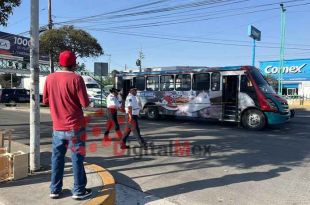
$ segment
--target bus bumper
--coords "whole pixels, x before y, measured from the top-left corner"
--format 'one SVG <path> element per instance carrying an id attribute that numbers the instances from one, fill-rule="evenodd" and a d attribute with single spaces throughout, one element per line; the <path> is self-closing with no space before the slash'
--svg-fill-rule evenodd
<path id="1" fill-rule="evenodd" d="M 278 124 L 282 124 L 288 121 L 291 117 L 291 113 L 285 114 L 278 113 L 272 112 L 266 112 L 264 113 L 267 119 L 268 123 L 268 124 L 273 125 Z"/>

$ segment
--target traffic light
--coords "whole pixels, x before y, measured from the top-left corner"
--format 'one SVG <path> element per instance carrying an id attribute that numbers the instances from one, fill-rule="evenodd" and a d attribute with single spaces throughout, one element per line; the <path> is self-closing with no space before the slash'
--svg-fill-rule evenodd
<path id="1" fill-rule="evenodd" d="M 137 66 L 141 66 L 141 60 L 139 59 L 137 59 L 136 64 Z"/>

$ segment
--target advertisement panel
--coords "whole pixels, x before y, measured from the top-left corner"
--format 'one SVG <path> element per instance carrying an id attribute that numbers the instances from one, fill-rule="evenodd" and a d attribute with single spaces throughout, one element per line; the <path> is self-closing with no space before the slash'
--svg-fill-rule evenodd
<path id="1" fill-rule="evenodd" d="M 25 37 L 8 33 L 2 32 L 0 32 L 0 54 L 3 55 L 9 56 L 22 57 L 24 61 L 29 62 L 30 58 L 30 38 Z M 47 61 L 48 61 L 48 57 L 46 56 L 40 56 L 40 60 Z"/>
<path id="2" fill-rule="evenodd" d="M 282 73 L 282 79 L 285 81 L 306 81 L 310 80 L 310 59 L 298 59 L 294 60 L 285 60 L 284 63 L 284 67 Z M 278 78 L 280 70 L 279 66 L 281 62 L 277 61 L 261 61 L 260 64 L 260 71 L 265 75 L 270 75 L 276 78 Z"/>

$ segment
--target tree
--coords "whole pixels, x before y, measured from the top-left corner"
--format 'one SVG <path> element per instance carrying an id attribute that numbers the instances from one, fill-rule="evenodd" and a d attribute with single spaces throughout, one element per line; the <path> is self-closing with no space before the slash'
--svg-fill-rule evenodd
<path id="1" fill-rule="evenodd" d="M 86 66 L 83 62 L 82 64 L 77 64 L 77 72 L 86 71 Z"/>
<path id="2" fill-rule="evenodd" d="M 47 30 L 43 32 L 40 36 L 40 52 L 44 55 L 48 55 L 49 51 L 53 51 L 52 55 L 55 62 L 58 62 L 58 57 L 60 52 L 64 50 L 70 50 L 76 54 L 76 56 L 81 58 L 88 57 L 97 57 L 103 54 L 103 50 L 101 46 L 95 38 L 85 31 L 80 29 L 76 29 L 72 26 L 63 26 L 63 27 L 56 29 Z"/>
<path id="3" fill-rule="evenodd" d="M 13 8 L 19 6 L 21 2 L 21 0 L 1 0 L 0 3 L 0 25 L 5 26 L 7 26 L 8 17 L 13 13 Z"/>

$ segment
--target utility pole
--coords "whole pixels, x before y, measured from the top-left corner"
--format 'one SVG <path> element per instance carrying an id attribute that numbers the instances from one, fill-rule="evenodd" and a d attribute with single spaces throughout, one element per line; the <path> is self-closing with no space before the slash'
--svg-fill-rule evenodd
<path id="1" fill-rule="evenodd" d="M 31 16 L 30 35 L 31 39 L 30 48 L 30 63 L 31 77 L 30 98 L 30 171 L 32 172 L 40 169 L 40 124 L 39 91 L 39 0 L 31 0 Z"/>
<path id="2" fill-rule="evenodd" d="M 52 3 L 51 1 L 53 0 L 48 0 L 48 29 L 51 30 L 53 25 L 52 18 Z M 53 53 L 51 49 L 49 52 L 49 61 L 50 69 L 50 73 L 53 73 L 54 71 L 53 55 Z"/>
<path id="3" fill-rule="evenodd" d="M 278 79 L 278 94 L 281 95 L 282 95 L 282 91 L 283 85 L 282 83 L 284 62 L 284 52 L 285 38 L 285 34 L 286 18 L 285 14 L 286 10 L 284 6 L 285 5 L 281 3 L 280 5 L 281 9 L 281 37 L 280 54 L 279 68 Z"/>

